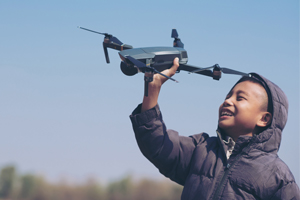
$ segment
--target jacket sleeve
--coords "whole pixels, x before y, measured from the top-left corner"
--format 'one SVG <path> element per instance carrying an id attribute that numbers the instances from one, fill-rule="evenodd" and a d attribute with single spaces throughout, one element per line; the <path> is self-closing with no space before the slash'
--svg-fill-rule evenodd
<path id="1" fill-rule="evenodd" d="M 278 200 L 300 200 L 300 192 L 299 188 L 295 182 L 290 182 L 278 190 L 275 194 L 271 199 Z"/>
<path id="2" fill-rule="evenodd" d="M 140 114 L 141 105 L 139 105 L 133 112 L 130 117 L 135 134 L 136 139 L 139 147 L 144 156 L 152 162 L 159 170 L 163 174 L 167 177 L 176 182 L 183 185 L 188 174 L 193 153 L 194 150 L 197 145 L 205 140 L 209 136 L 206 134 L 200 134 L 189 137 L 179 136 L 177 132 L 172 130 L 167 130 L 162 118 L 162 116 L 158 105 L 151 109 Z"/>

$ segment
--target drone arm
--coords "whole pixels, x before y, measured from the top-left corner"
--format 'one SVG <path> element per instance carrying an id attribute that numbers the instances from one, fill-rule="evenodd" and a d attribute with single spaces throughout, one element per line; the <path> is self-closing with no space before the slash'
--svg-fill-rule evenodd
<path id="1" fill-rule="evenodd" d="M 107 63 L 110 63 L 109 57 L 107 49 L 107 44 L 105 43 L 103 43 L 103 47 L 106 60 Z"/>
<path id="2" fill-rule="evenodd" d="M 102 43 L 106 45 L 106 47 L 117 50 L 121 51 L 123 50 L 130 49 L 134 48 L 130 45 L 124 44 L 121 45 L 113 42 L 107 42 L 105 41 Z"/>
<path id="3" fill-rule="evenodd" d="M 134 48 L 132 46 L 127 44 L 123 44 L 121 50 L 122 51 L 123 50 L 130 49 Z"/>
<path id="4" fill-rule="evenodd" d="M 179 71 L 182 70 L 186 71 L 191 72 L 198 69 L 202 69 L 201 68 L 191 65 L 184 64 L 180 64 L 179 69 Z M 196 72 L 195 73 L 211 77 L 214 77 L 213 72 L 210 70 L 205 70 Z"/>
<path id="5" fill-rule="evenodd" d="M 121 51 L 126 49 L 130 49 L 134 48 L 130 45 L 124 44 L 120 45 L 113 42 L 109 42 L 105 41 L 103 43 L 103 47 L 106 60 L 107 63 L 110 63 L 109 56 L 108 57 L 108 52 L 107 48 L 109 48 Z"/>

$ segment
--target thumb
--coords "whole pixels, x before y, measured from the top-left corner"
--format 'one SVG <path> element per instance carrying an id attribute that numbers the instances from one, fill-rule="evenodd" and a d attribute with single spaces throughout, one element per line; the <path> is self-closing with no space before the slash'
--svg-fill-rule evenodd
<path id="1" fill-rule="evenodd" d="M 179 58 L 176 57 L 173 61 L 173 63 L 172 67 L 161 72 L 162 73 L 165 75 L 170 76 L 168 77 L 172 77 L 176 72 L 179 66 Z M 162 85 L 166 80 L 167 82 L 168 78 L 161 76 L 160 79 L 162 81 Z"/>
<path id="2" fill-rule="evenodd" d="M 175 70 L 175 72 L 176 72 L 179 66 L 179 59 L 177 56 L 173 61 L 173 66 L 169 69 Z"/>
<path id="3" fill-rule="evenodd" d="M 172 67 L 168 70 L 169 72 L 169 76 L 173 76 L 176 72 L 179 66 L 179 58 L 177 57 L 173 60 L 173 64 Z"/>

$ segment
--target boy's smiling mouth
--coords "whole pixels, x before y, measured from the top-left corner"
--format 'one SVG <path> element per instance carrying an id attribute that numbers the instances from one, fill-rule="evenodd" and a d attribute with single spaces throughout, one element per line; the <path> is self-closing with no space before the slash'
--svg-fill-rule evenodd
<path id="1" fill-rule="evenodd" d="M 220 118 L 224 118 L 233 116 L 233 112 L 229 111 L 231 110 L 226 109 L 222 109 L 220 113 Z"/>
<path id="2" fill-rule="evenodd" d="M 221 114 L 221 116 L 232 116 L 232 114 L 226 111 L 223 111 Z"/>

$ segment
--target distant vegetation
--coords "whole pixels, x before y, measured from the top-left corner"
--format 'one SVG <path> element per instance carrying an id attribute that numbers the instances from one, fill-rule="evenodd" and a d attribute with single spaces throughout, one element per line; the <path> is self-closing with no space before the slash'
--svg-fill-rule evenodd
<path id="1" fill-rule="evenodd" d="M 50 183 L 41 176 L 30 174 L 19 174 L 14 166 L 7 166 L 2 169 L 0 175 L 0 200 L 173 200 L 180 199 L 182 187 L 169 181 L 157 181 L 146 179 L 135 181 L 129 176 L 107 184 L 105 186 L 94 180 L 90 179 L 82 184 Z"/>

